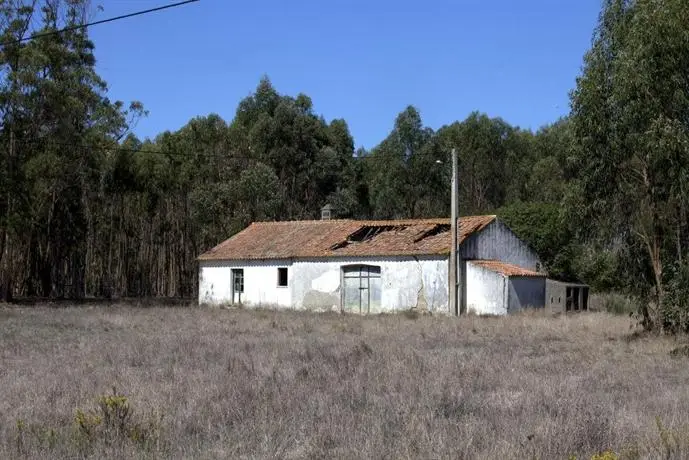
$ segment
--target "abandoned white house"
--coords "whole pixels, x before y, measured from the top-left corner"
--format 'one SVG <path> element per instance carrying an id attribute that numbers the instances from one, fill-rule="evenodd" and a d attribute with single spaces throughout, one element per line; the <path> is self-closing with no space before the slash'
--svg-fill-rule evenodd
<path id="1" fill-rule="evenodd" d="M 199 304 L 241 304 L 253 306 L 369 313 L 389 312 L 413 308 L 424 309 L 437 313 L 448 313 L 448 281 L 451 226 L 449 219 L 376 221 L 338 220 L 325 219 L 312 221 L 256 222 L 199 257 Z M 473 216 L 459 218 L 459 294 L 462 311 L 500 315 L 527 307 L 544 307 L 546 275 L 541 273 L 538 256 L 495 216 Z"/>

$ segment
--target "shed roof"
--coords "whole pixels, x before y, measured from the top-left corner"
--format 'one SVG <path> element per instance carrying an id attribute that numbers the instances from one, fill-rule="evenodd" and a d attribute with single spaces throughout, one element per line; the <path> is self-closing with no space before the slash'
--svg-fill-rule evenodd
<path id="1" fill-rule="evenodd" d="M 416 220 L 324 220 L 269 222 L 256 222 L 200 256 L 198 260 L 250 260 L 341 257 L 437 255 L 449 254 L 451 245 L 450 219 L 420 219 Z M 460 244 L 471 235 L 480 231 L 496 219 L 494 215 L 463 217 L 459 219 L 458 243 Z"/>
<path id="2" fill-rule="evenodd" d="M 587 284 L 578 282 L 573 282 L 554 279 L 549 278 L 545 281 L 549 284 L 557 284 L 563 287 L 576 287 L 587 288 L 591 287 Z"/>
<path id="3" fill-rule="evenodd" d="M 523 268 L 516 265 L 510 264 L 495 260 L 471 260 L 470 263 L 500 274 L 508 277 L 512 276 L 519 277 L 545 277 L 545 274 Z"/>

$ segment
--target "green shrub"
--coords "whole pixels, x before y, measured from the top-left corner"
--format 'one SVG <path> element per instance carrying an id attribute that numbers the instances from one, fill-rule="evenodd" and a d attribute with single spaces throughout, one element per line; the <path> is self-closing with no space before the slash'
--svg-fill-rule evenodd
<path id="1" fill-rule="evenodd" d="M 638 312 L 638 305 L 630 298 L 619 294 L 607 294 L 603 300 L 603 310 L 609 313 L 620 315 L 628 315 Z"/>
<path id="2" fill-rule="evenodd" d="M 596 454 L 594 454 L 591 458 L 591 460 L 618 460 L 621 458 L 616 453 L 610 450 L 606 450 L 606 451 Z"/>
<path id="3" fill-rule="evenodd" d="M 131 406 L 127 397 L 117 393 L 116 389 L 113 389 L 113 394 L 99 397 L 94 410 L 85 410 L 77 409 L 75 415 L 75 423 L 78 445 L 88 446 L 96 442 L 104 442 L 108 444 L 114 444 L 133 443 L 142 448 L 150 447 L 152 443 L 158 444 L 161 420 L 156 417 L 150 417 L 146 423 L 136 422 Z"/>
<path id="4" fill-rule="evenodd" d="M 668 333 L 689 333 L 689 263 L 679 263 L 669 268 L 667 278 L 665 285 L 665 292 L 658 313 L 658 318 L 651 318 L 655 326 Z"/>

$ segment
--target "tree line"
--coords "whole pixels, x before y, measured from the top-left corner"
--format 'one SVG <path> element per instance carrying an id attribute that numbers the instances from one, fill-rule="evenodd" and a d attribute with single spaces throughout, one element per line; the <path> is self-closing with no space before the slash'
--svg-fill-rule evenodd
<path id="1" fill-rule="evenodd" d="M 52 0 L 48 2 L 13 0 L 0 3 L 0 115 L 0 294 L 4 300 L 26 296 L 69 298 L 127 296 L 194 297 L 197 289 L 196 256 L 256 220 L 319 219 L 321 206 L 330 203 L 340 218 L 418 218 L 450 215 L 449 151 L 456 147 L 459 154 L 461 215 L 496 213 L 540 254 L 551 277 L 588 282 L 598 291 L 621 291 L 639 298 L 642 318 L 649 327 L 682 328 L 688 324 L 689 230 L 686 208 L 689 170 L 689 4 L 680 0 L 605 0 L 589 51 L 571 97 L 571 114 L 534 132 L 478 112 L 434 130 L 424 124 L 419 111 L 410 105 L 393 120 L 387 137 L 371 150 L 357 149 L 344 119 L 327 120 L 315 113 L 308 95 L 280 95 L 267 77 L 260 80 L 254 92 L 240 102 L 230 122 L 215 114 L 194 118 L 179 130 L 140 141 L 130 129 L 146 112 L 143 105 L 109 100 L 106 84 L 95 71 L 95 48 L 84 28 L 22 41 L 31 33 L 53 31 L 84 22 L 90 8 L 87 0 Z"/>

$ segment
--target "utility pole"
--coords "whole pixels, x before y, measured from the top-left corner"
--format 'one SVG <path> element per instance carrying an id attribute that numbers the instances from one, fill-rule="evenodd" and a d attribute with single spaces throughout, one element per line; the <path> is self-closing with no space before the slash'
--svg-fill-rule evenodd
<path id="1" fill-rule="evenodd" d="M 458 247 L 458 171 L 456 150 L 453 148 L 451 153 L 452 157 L 451 211 L 451 249 L 449 261 L 449 287 L 450 313 L 459 316 L 458 293 L 458 263 L 457 259 Z"/>

